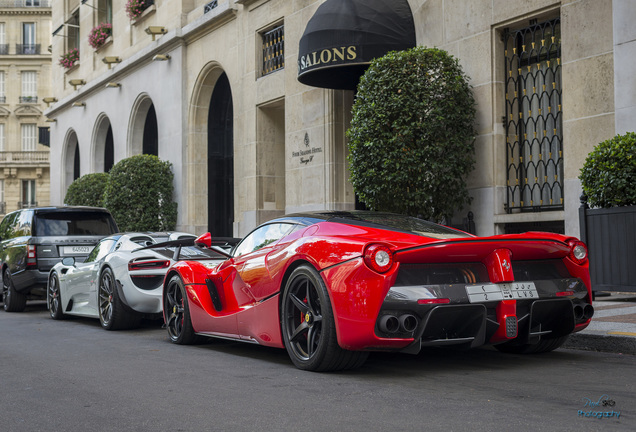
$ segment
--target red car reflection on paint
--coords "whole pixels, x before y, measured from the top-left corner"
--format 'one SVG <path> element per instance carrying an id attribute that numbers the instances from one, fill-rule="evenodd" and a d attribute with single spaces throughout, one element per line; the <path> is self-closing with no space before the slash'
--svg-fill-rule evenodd
<path id="1" fill-rule="evenodd" d="M 167 273 L 163 291 L 164 318 L 171 341 L 178 344 L 193 344 L 203 336 L 227 338 L 286 349 L 293 363 L 300 369 L 320 371 L 354 368 L 363 364 L 371 350 L 389 350 L 417 353 L 422 347 L 446 345 L 467 348 L 490 344 L 505 352 L 524 353 L 552 351 L 562 345 L 570 333 L 585 329 L 593 314 L 586 246 L 575 238 L 544 232 L 478 237 L 416 218 L 386 213 L 325 211 L 290 215 L 270 221 L 256 228 L 229 251 L 217 247 L 209 233 L 198 238 L 196 243 L 225 255 L 222 259 L 177 262 Z"/>

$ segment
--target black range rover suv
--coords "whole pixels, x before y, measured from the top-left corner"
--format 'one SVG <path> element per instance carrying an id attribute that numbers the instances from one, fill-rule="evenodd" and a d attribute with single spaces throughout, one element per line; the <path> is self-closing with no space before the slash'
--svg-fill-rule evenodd
<path id="1" fill-rule="evenodd" d="M 45 299 L 48 275 L 51 268 L 65 257 L 70 256 L 75 257 L 76 261 L 82 262 L 99 240 L 117 232 L 117 226 L 112 216 L 106 209 L 93 207 L 66 207 L 48 207 L 24 209 L 7 214 L 0 224 L 0 276 L 2 280 L 2 299 L 5 311 L 19 312 L 24 310 L 27 299 Z"/>

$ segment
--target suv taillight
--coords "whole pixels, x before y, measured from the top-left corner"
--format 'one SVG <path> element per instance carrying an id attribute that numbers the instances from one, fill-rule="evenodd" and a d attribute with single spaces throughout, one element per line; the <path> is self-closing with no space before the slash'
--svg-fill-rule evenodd
<path id="1" fill-rule="evenodd" d="M 36 252 L 36 246 L 34 245 L 27 245 L 27 260 L 26 262 L 27 266 L 33 266 L 37 265 Z"/>

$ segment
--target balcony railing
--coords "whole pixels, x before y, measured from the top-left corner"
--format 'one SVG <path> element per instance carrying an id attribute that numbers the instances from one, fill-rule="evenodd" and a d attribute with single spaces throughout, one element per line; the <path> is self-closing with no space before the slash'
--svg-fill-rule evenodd
<path id="1" fill-rule="evenodd" d="M 49 151 L 0 151 L 0 163 L 15 163 L 28 164 L 37 163 L 37 164 L 49 162 Z"/>
<path id="2" fill-rule="evenodd" d="M 38 206 L 38 203 L 36 202 L 18 202 L 18 208 L 22 209 L 27 208 L 34 208 Z"/>
<path id="3" fill-rule="evenodd" d="M 0 214 L 5 214 L 6 212 L 6 203 L 4 202 L 0 202 Z"/>
<path id="4" fill-rule="evenodd" d="M 16 44 L 16 54 L 35 55 L 36 55 L 40 54 L 40 44 Z"/>
<path id="5" fill-rule="evenodd" d="M 0 55 L 8 55 L 9 53 L 9 44 L 0 44 Z"/>
<path id="6" fill-rule="evenodd" d="M 19 103 L 37 103 L 38 101 L 38 97 L 36 96 L 20 96 L 19 99 Z"/>
<path id="7" fill-rule="evenodd" d="M 28 7 L 50 7 L 51 4 L 51 0 L 0 0 L 0 7 L 9 7 L 13 8 Z"/>
<path id="8" fill-rule="evenodd" d="M 6 96 L 0 96 L 0 103 L 6 103 Z"/>

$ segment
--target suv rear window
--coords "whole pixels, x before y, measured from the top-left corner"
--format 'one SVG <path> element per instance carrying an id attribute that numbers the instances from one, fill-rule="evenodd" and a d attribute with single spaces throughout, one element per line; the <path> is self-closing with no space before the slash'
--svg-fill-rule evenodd
<path id="1" fill-rule="evenodd" d="M 97 235 L 106 236 L 116 232 L 116 227 L 110 214 L 102 212 L 92 212 L 84 211 L 78 212 L 67 211 L 63 212 L 38 213 L 33 231 L 33 236 L 66 236 Z"/>

